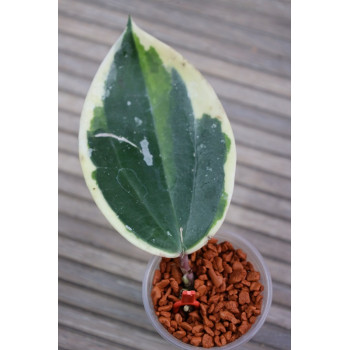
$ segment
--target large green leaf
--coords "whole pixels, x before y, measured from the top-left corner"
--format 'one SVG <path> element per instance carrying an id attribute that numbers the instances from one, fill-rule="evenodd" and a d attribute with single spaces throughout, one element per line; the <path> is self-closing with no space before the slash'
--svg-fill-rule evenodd
<path id="1" fill-rule="evenodd" d="M 223 221 L 233 190 L 236 156 L 234 139 L 230 125 L 222 106 L 212 88 L 197 70 L 178 53 L 142 30 L 129 20 L 127 27 L 121 37 L 113 46 L 101 65 L 88 92 L 81 117 L 80 136 L 80 158 L 86 182 L 97 205 L 112 225 L 130 242 L 151 253 L 171 257 L 178 256 L 183 251 L 189 253 L 198 249 L 206 243 L 209 236 L 213 236 Z"/>

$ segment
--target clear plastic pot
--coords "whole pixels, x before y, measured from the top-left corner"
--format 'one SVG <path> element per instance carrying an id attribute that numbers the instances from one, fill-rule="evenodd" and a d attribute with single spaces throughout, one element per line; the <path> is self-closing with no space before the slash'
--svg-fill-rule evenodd
<path id="1" fill-rule="evenodd" d="M 249 341 L 260 329 L 265 321 L 271 305 L 272 299 L 272 283 L 270 273 L 261 255 L 253 245 L 243 238 L 232 232 L 224 231 L 215 235 L 219 242 L 228 241 L 232 243 L 235 249 L 242 249 L 247 255 L 247 260 L 251 262 L 256 270 L 260 272 L 260 282 L 264 285 L 262 310 L 260 314 L 248 332 L 236 340 L 224 346 L 213 348 L 224 350 L 234 349 Z M 151 297 L 152 283 L 154 272 L 159 266 L 161 258 L 158 256 L 154 256 L 149 262 L 147 266 L 143 281 L 142 292 L 143 303 L 148 317 L 159 334 L 166 340 L 182 349 L 192 350 L 197 349 L 204 349 L 201 347 L 196 347 L 192 345 L 184 343 L 176 338 L 168 332 L 158 320 L 158 318 L 155 313 Z"/>

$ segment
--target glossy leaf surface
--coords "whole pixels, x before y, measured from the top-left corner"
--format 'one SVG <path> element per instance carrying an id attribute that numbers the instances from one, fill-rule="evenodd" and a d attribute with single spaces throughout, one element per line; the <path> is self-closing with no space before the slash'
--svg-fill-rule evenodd
<path id="1" fill-rule="evenodd" d="M 232 194 L 236 157 L 234 138 L 228 119 L 214 91 L 197 70 L 172 49 L 146 33 L 129 20 L 126 30 L 112 48 L 101 65 L 92 83 L 83 108 L 80 130 L 80 158 L 86 182 L 98 206 L 109 221 L 124 237 L 137 246 L 154 254 L 171 257 L 177 256 L 183 251 L 189 253 L 198 249 L 206 243 L 209 236 L 213 236 L 223 221 Z"/>

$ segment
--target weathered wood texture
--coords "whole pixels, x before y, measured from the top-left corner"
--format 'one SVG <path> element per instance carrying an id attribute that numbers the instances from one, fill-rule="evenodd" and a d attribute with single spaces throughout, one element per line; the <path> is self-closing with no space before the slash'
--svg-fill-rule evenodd
<path id="1" fill-rule="evenodd" d="M 92 79 L 100 63 L 125 26 L 128 13 L 144 29 L 175 48 L 200 69 L 216 90 L 230 119 L 237 143 L 238 159 L 234 195 L 222 231 L 234 231 L 250 240 L 262 253 L 271 272 L 273 283 L 273 303 L 266 323 L 252 341 L 241 348 L 246 350 L 271 349 L 290 349 L 290 155 L 290 2 L 283 0 L 148 0 L 59 0 L 59 242 L 59 348 L 68 350 L 173 349 L 154 330 L 147 320 L 141 298 L 141 280 L 150 255 L 134 247 L 114 231 L 96 207 L 85 185 L 78 159 L 78 141 L 79 117 L 84 99 Z"/>

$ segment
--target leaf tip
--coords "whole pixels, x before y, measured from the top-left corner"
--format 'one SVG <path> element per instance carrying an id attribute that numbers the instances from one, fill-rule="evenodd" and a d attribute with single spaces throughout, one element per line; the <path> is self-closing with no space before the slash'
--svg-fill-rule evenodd
<path id="1" fill-rule="evenodd" d="M 127 28 L 127 29 L 131 31 L 132 29 L 132 23 L 133 21 L 130 14 L 128 15 Z"/>

